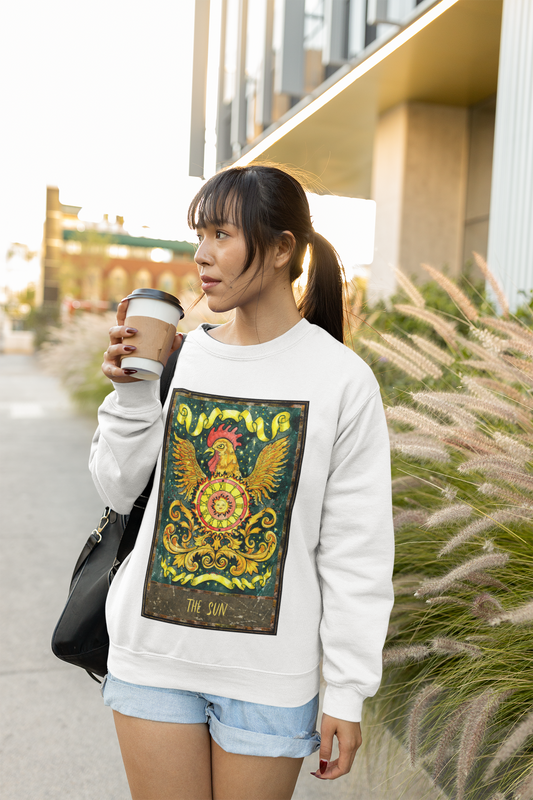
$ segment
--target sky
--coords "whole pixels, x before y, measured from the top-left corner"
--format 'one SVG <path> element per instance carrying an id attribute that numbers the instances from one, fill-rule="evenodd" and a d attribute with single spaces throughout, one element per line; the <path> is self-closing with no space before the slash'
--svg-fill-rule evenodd
<path id="1" fill-rule="evenodd" d="M 83 206 L 85 214 L 121 214 L 127 223 L 149 225 L 153 236 L 182 239 L 189 235 L 185 220 L 186 208 L 201 181 L 188 177 L 188 161 L 194 0 L 151 0 L 150 4 L 136 0 L 19 0 L 4 4 L 0 34 L 0 111 L 2 116 L 0 158 L 0 264 L 11 242 L 22 242 L 35 251 L 40 247 L 45 211 L 46 185 L 59 185 L 61 202 Z"/>
<path id="2" fill-rule="evenodd" d="M 89 0 L 18 0 L 4 4 L 0 32 L 0 111 L 2 119 L 0 157 L 0 288 L 6 275 L 15 289 L 38 277 L 39 257 L 28 263 L 21 258 L 5 258 L 12 242 L 21 242 L 37 253 L 41 246 L 47 185 L 59 186 L 61 202 L 84 207 L 79 217 L 99 221 L 104 213 L 124 216 L 126 228 L 138 229 L 148 225 L 154 238 L 192 239 L 186 223 L 187 206 L 202 182 L 188 176 L 188 164 L 194 11 L 194 0 Z M 343 256 L 343 232 L 337 204 L 334 214 L 334 242 Z M 208 90 L 208 123 L 213 129 L 216 111 L 213 92 Z M 314 211 L 315 227 L 327 236 L 329 232 L 316 223 L 323 207 Z M 347 247 L 353 246 L 353 232 L 346 226 Z M 211 87 L 216 86 L 216 75 L 211 74 Z M 212 143 L 213 134 L 208 131 L 207 140 Z"/>

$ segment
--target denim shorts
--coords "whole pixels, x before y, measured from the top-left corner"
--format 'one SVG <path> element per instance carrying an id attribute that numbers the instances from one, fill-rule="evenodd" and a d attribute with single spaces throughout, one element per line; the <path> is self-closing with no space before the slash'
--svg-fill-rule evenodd
<path id="1" fill-rule="evenodd" d="M 221 748 L 228 752 L 245 755 L 300 758 L 310 755 L 320 748 L 320 735 L 315 729 L 318 709 L 318 695 L 303 706 L 289 708 L 265 705 L 183 690 L 142 686 L 122 681 L 108 673 L 101 688 L 105 705 L 124 715 L 155 721 L 175 723 L 207 723 L 211 736 Z"/>

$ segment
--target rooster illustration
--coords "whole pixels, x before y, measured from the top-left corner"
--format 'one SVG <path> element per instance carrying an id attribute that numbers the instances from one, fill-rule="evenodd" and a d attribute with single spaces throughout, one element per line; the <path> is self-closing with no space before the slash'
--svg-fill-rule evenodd
<path id="1" fill-rule="evenodd" d="M 188 501 L 193 501 L 197 515 L 205 526 L 212 531 L 228 531 L 242 523 L 249 513 L 250 500 L 259 503 L 271 499 L 279 484 L 279 477 L 287 460 L 289 447 L 289 437 L 283 437 L 265 446 L 260 452 L 253 470 L 247 477 L 242 476 L 236 450 L 242 446 L 240 440 L 242 434 L 237 433 L 237 428 L 221 424 L 216 429 L 212 427 L 207 440 L 208 452 L 213 454 L 207 465 L 210 472 L 207 476 L 198 463 L 193 442 L 175 436 L 173 450 L 176 485 Z"/>
<path id="2" fill-rule="evenodd" d="M 236 434 L 237 428 L 226 430 L 222 424 L 216 429 L 211 429 L 207 441 L 208 449 L 215 452 L 212 458 L 208 463 L 209 469 L 214 477 L 228 477 L 241 478 L 240 470 L 236 455 L 236 448 L 242 445 L 239 440 L 243 434 Z"/>

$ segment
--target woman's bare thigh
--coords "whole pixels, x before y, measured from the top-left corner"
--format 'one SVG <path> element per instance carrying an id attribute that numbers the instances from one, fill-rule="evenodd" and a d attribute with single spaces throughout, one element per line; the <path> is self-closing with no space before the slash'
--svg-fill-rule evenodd
<path id="1" fill-rule="evenodd" d="M 184 724 L 157 722 L 126 716 L 114 711 L 114 719 L 124 764 L 133 800 L 212 800 L 211 781 L 211 741 L 207 724 L 201 723 Z"/>
<path id="2" fill-rule="evenodd" d="M 157 722 L 126 716 L 114 711 L 114 719 L 123 760 L 133 800 L 290 800 L 301 768 L 303 758 L 245 756 L 226 752 L 210 737 L 207 725 L 202 723 L 185 724 Z"/>
<path id="3" fill-rule="evenodd" d="M 301 767 L 304 758 L 274 757 L 261 757 L 235 754 L 224 751 L 213 739 L 211 745 L 211 765 L 213 800 L 289 800 L 292 796 Z"/>

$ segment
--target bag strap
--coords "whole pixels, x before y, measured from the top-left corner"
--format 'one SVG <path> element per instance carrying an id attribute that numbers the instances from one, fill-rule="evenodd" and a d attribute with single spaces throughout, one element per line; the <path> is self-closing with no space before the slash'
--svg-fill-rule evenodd
<path id="1" fill-rule="evenodd" d="M 153 484 L 155 473 L 155 466 L 145 488 L 136 500 L 132 508 L 119 545 L 114 566 L 115 570 L 133 550 Z M 173 352 L 168 359 L 160 379 L 160 396 L 162 407 L 166 400 L 174 375 L 178 358 L 186 339 L 186 334 L 184 334 L 181 346 L 178 350 Z"/>

